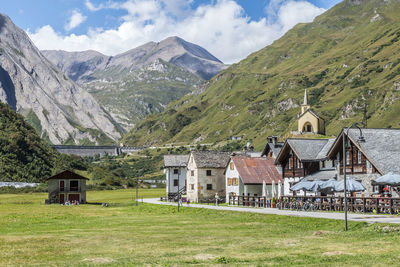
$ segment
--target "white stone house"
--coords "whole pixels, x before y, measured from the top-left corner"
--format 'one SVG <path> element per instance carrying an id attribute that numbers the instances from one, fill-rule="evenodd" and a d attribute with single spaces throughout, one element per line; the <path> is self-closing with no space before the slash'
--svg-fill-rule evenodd
<path id="1" fill-rule="evenodd" d="M 222 200 L 223 198 L 224 200 L 226 191 L 225 184 L 225 171 L 230 159 L 230 153 L 210 151 L 192 151 L 189 156 L 187 168 L 187 197 L 189 201 L 196 202 L 214 200 L 216 192 Z"/>
<path id="2" fill-rule="evenodd" d="M 226 201 L 228 202 L 230 196 L 263 196 L 263 184 L 265 181 L 266 187 L 266 196 L 273 197 L 273 186 L 275 186 L 274 192 L 276 193 L 276 197 L 282 190 L 282 186 L 283 180 L 278 170 L 279 167 L 274 164 L 274 160 L 270 158 L 238 156 L 232 156 L 225 173 L 226 185 Z"/>
<path id="3" fill-rule="evenodd" d="M 177 196 L 178 192 L 183 194 L 186 192 L 187 164 L 189 155 L 164 155 L 164 172 L 166 176 L 166 193 L 167 199 L 172 199 Z"/>

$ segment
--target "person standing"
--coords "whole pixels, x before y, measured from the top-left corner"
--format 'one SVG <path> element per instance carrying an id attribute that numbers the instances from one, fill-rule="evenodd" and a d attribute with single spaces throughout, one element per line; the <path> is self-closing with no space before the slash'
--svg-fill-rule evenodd
<path id="1" fill-rule="evenodd" d="M 220 199 L 217 191 L 215 195 L 215 201 L 217 207 Z"/>

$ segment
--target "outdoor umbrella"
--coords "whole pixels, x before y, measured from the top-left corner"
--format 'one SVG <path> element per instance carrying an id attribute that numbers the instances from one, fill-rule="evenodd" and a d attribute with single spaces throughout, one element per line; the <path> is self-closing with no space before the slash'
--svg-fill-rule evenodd
<path id="1" fill-rule="evenodd" d="M 380 185 L 384 185 L 399 186 L 400 184 L 400 176 L 399 174 L 395 174 L 391 172 L 388 173 L 376 179 L 375 184 Z"/>
<path id="2" fill-rule="evenodd" d="M 333 178 L 329 179 L 330 180 L 324 182 L 320 185 L 320 189 L 324 190 L 329 189 L 333 190 L 335 188 L 337 181 L 334 179 Z"/>
<path id="3" fill-rule="evenodd" d="M 276 181 L 272 180 L 272 196 L 273 198 L 276 197 L 276 193 L 275 182 Z"/>
<path id="4" fill-rule="evenodd" d="M 265 197 L 267 196 L 266 190 L 267 192 L 266 187 L 266 183 L 267 182 L 263 181 L 262 186 L 262 196 Z"/>
<path id="5" fill-rule="evenodd" d="M 356 192 L 365 191 L 366 189 L 362 184 L 353 179 L 347 179 L 346 182 L 346 191 L 351 192 Z M 334 189 L 334 191 L 339 192 L 345 191 L 344 190 L 344 180 L 343 180 L 336 182 Z"/>
<path id="6" fill-rule="evenodd" d="M 294 185 L 289 189 L 292 191 L 301 191 L 299 190 L 307 191 L 311 191 L 312 187 L 314 186 L 314 182 L 310 181 L 307 181 L 303 179 Z"/>
<path id="7" fill-rule="evenodd" d="M 310 181 L 312 182 L 312 184 L 308 191 L 314 192 L 315 193 L 320 191 L 321 184 L 322 186 L 325 182 L 326 181 L 319 180 Z"/>

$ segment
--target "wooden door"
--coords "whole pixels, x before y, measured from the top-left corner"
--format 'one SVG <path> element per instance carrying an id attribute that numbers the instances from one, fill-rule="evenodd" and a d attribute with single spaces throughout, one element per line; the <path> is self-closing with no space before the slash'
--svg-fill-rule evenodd
<path id="1" fill-rule="evenodd" d="M 59 202 L 60 204 L 64 204 L 64 200 L 65 198 L 64 194 L 60 194 L 59 197 Z"/>
<path id="2" fill-rule="evenodd" d="M 80 194 L 70 194 L 68 195 L 68 199 L 71 203 L 72 201 L 76 201 L 80 202 Z"/>

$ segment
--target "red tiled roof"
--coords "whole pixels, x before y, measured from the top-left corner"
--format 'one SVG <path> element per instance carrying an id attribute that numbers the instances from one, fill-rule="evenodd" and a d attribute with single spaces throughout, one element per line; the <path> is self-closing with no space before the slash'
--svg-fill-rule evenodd
<path id="1" fill-rule="evenodd" d="M 272 184 L 272 180 L 276 184 L 280 181 L 283 183 L 282 175 L 281 175 L 274 164 L 274 160 L 270 158 L 263 158 L 259 157 L 255 158 L 239 156 L 233 156 L 232 159 L 237 170 L 244 184 L 262 184 L 264 180 L 268 184 Z"/>
<path id="2" fill-rule="evenodd" d="M 73 179 L 82 179 L 89 180 L 89 179 L 80 175 L 75 173 L 68 170 L 65 170 L 53 176 L 46 179 L 46 180 L 55 179 L 66 179 L 64 180 Z"/>

